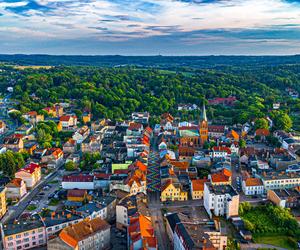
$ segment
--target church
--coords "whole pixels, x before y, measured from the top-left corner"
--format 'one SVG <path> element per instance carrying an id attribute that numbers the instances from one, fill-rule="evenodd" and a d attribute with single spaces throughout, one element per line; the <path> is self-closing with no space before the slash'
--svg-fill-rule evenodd
<path id="1" fill-rule="evenodd" d="M 208 122 L 206 112 L 205 104 L 203 104 L 202 116 L 201 117 L 198 126 L 196 125 L 189 126 L 179 127 L 179 138 L 180 136 L 179 143 L 180 147 L 190 147 L 194 148 L 194 149 L 203 147 L 203 145 L 208 139 Z"/>

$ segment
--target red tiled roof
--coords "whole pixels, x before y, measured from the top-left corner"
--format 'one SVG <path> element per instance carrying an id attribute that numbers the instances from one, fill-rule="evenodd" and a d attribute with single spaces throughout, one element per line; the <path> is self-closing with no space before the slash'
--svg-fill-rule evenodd
<path id="1" fill-rule="evenodd" d="M 63 176 L 63 177 L 62 181 L 65 182 L 93 182 L 93 178 L 95 177 L 88 175 L 73 175 L 71 176 Z"/>
<path id="2" fill-rule="evenodd" d="M 211 175 L 211 178 L 212 182 L 226 182 L 230 181 L 230 177 L 229 177 L 225 175 L 221 172 L 217 173 L 215 173 Z"/>
<path id="3" fill-rule="evenodd" d="M 82 190 L 76 189 L 72 189 L 74 190 L 68 190 L 67 195 L 67 197 L 84 197 L 87 193 L 87 191 L 83 189 Z"/>
<path id="4" fill-rule="evenodd" d="M 142 124 L 138 123 L 130 123 L 129 127 L 127 128 L 130 130 L 138 130 L 142 128 Z"/>
<path id="5" fill-rule="evenodd" d="M 245 185 L 248 186 L 262 186 L 263 184 L 261 179 L 257 178 L 247 178 L 245 181 Z"/>
<path id="6" fill-rule="evenodd" d="M 230 148 L 227 147 L 215 146 L 213 147 L 213 151 L 216 151 L 227 152 L 227 154 L 231 154 L 231 152 Z"/>
<path id="7" fill-rule="evenodd" d="M 224 133 L 225 129 L 225 126 L 219 125 L 209 125 L 208 127 L 208 131 L 211 132 L 215 132 Z"/>
<path id="8" fill-rule="evenodd" d="M 206 179 L 198 179 L 196 180 L 192 180 L 192 187 L 193 191 L 204 191 L 204 183 L 208 182 L 208 180 Z"/>
<path id="9" fill-rule="evenodd" d="M 31 174 L 38 168 L 40 168 L 39 164 L 33 163 L 31 163 L 29 164 L 23 168 L 21 169 L 20 170 L 20 171 L 24 171 L 29 173 Z"/>
<path id="10" fill-rule="evenodd" d="M 270 135 L 270 131 L 267 129 L 258 129 L 255 131 L 255 135 L 258 136 L 269 136 Z"/>
<path id="11" fill-rule="evenodd" d="M 62 116 L 60 117 L 60 121 L 68 121 L 72 118 L 76 118 L 76 116 L 64 115 L 66 116 Z"/>

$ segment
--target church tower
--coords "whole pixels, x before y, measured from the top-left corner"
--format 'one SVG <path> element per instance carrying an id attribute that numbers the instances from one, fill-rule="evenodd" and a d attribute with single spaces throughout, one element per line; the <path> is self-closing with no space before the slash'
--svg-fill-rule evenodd
<path id="1" fill-rule="evenodd" d="M 199 122 L 199 132 L 201 144 L 202 146 L 207 140 L 208 142 L 208 124 L 205 105 L 203 102 L 203 107 L 202 114 L 201 118 Z"/>

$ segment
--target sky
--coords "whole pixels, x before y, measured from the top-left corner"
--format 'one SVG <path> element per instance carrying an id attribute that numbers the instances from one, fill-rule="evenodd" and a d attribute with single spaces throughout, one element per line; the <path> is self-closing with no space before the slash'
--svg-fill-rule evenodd
<path id="1" fill-rule="evenodd" d="M 0 54 L 15 54 L 19 53 L 28 54 L 103 55 L 234 55 L 275 55 L 300 54 L 300 0 L 0 0 Z"/>

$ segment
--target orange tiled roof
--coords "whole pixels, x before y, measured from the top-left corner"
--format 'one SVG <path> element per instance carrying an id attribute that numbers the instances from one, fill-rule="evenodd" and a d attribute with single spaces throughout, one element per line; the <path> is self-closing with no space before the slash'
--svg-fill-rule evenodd
<path id="1" fill-rule="evenodd" d="M 131 122 L 128 128 L 130 130 L 138 130 L 142 128 L 142 124 L 138 123 L 136 123 L 132 122 L 132 124 Z"/>
<path id="2" fill-rule="evenodd" d="M 140 160 L 136 161 L 135 165 L 142 171 L 145 172 L 147 171 L 147 166 L 140 161 L 138 161 Z"/>
<path id="3" fill-rule="evenodd" d="M 223 169 L 222 169 L 221 173 L 225 175 L 226 176 L 231 177 L 232 176 L 232 172 L 229 170 L 225 168 Z"/>
<path id="4" fill-rule="evenodd" d="M 22 179 L 20 178 L 14 178 L 8 185 L 10 186 L 21 187 L 22 181 Z"/>
<path id="5" fill-rule="evenodd" d="M 256 135 L 259 136 L 269 136 L 270 135 L 270 131 L 267 129 L 257 129 L 255 132 Z"/>
<path id="6" fill-rule="evenodd" d="M 223 172 L 217 172 L 219 173 L 215 173 L 211 175 L 211 178 L 212 182 L 217 182 L 215 183 L 222 182 L 228 182 L 230 179 L 231 178 L 227 176 L 222 173 Z"/>
<path id="7" fill-rule="evenodd" d="M 192 187 L 193 191 L 204 191 L 204 183 L 208 182 L 208 180 L 206 179 L 198 179 L 196 180 L 192 180 Z"/>
<path id="8" fill-rule="evenodd" d="M 249 178 L 245 180 L 246 187 L 247 186 L 262 186 L 263 184 L 261 180 L 262 179 L 256 178 Z"/>
<path id="9" fill-rule="evenodd" d="M 225 151 L 228 153 L 226 154 L 231 154 L 231 152 L 230 148 L 221 146 L 214 146 L 213 149 L 213 151 Z"/>
<path id="10" fill-rule="evenodd" d="M 231 137 L 236 140 L 239 140 L 239 135 L 236 131 L 232 130 L 227 134 L 227 137 Z"/>
<path id="11" fill-rule="evenodd" d="M 95 219 L 89 220 L 91 219 L 86 219 L 76 224 L 72 225 L 69 226 L 63 229 L 59 235 L 60 238 L 66 243 L 72 247 L 76 247 L 79 241 L 80 241 L 93 235 L 94 233 L 99 231 L 108 229 L 110 226 L 107 222 L 97 217 Z"/>
<path id="12" fill-rule="evenodd" d="M 179 168 L 183 170 L 184 170 L 188 169 L 189 165 L 189 162 L 185 161 L 170 161 L 170 164 L 177 168 Z"/>

